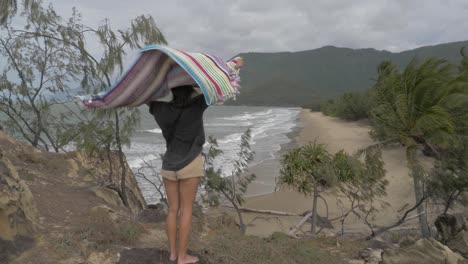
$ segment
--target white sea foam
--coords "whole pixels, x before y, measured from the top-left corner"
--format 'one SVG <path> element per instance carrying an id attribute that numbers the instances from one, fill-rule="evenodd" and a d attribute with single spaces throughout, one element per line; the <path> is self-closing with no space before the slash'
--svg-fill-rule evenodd
<path id="1" fill-rule="evenodd" d="M 239 144 L 243 133 L 235 133 L 227 136 L 220 140 L 218 140 L 218 144 L 224 144 L 235 143 Z"/>
<path id="2" fill-rule="evenodd" d="M 224 152 L 214 160 L 216 168 L 221 168 L 224 175 L 230 175 L 234 168 L 234 162 L 237 157 L 241 137 L 247 128 L 251 128 L 252 144 L 252 150 L 255 151 L 255 158 L 251 165 L 252 166 L 259 164 L 266 160 L 277 158 L 278 152 L 281 148 L 282 144 L 289 142 L 287 135 L 295 126 L 295 121 L 300 111 L 299 109 L 276 108 L 263 109 L 259 111 L 254 108 L 246 108 L 250 111 L 245 111 L 233 116 L 227 116 L 226 113 L 232 111 L 232 108 L 218 108 L 216 113 L 205 116 L 205 129 L 206 137 L 213 135 L 218 139 L 218 146 Z M 144 160 L 152 163 L 156 169 L 160 169 L 161 163 L 160 154 L 164 153 L 165 149 L 165 142 L 161 134 L 161 129 L 149 127 L 144 130 L 139 131 L 138 140 L 132 139 L 132 148 L 125 150 L 129 164 L 132 169 L 136 170 L 144 165 Z M 145 197 L 149 203 L 157 202 L 158 196 L 153 187 L 147 182 L 143 180 L 138 180 Z M 204 143 L 205 150 L 209 143 Z M 268 185 L 268 183 L 258 183 L 257 184 Z M 152 133 L 157 135 L 150 135 L 146 132 Z M 153 178 L 156 182 L 159 178 Z"/>
<path id="3" fill-rule="evenodd" d="M 162 134 L 162 130 L 158 128 L 154 128 L 156 129 L 146 130 L 143 131 L 153 133 L 159 134 Z"/>
<path id="4" fill-rule="evenodd" d="M 249 127 L 247 126 L 251 126 L 254 124 L 251 122 L 237 122 L 223 123 L 215 122 L 213 123 L 206 123 L 205 126 L 210 127 L 225 127 L 240 126 Z"/>
<path id="5" fill-rule="evenodd" d="M 145 165 L 145 162 L 149 163 L 155 160 L 156 160 L 160 158 L 154 154 L 149 154 L 142 157 L 132 159 L 128 161 L 128 164 L 130 168 L 135 169 L 142 167 Z"/>
<path id="6" fill-rule="evenodd" d="M 273 108 L 268 110 L 255 113 L 246 113 L 229 118 L 224 118 L 222 119 L 241 120 L 245 120 L 247 119 L 253 123 L 251 130 L 252 141 L 251 142 L 252 148 L 256 153 L 255 159 L 252 165 L 258 164 L 266 160 L 273 159 L 277 156 L 274 155 L 281 149 L 281 144 L 287 143 L 290 139 L 285 135 L 294 128 L 296 122 L 294 122 L 300 110 L 294 109 Z M 236 132 L 227 135 L 218 141 L 220 147 L 223 151 L 223 156 L 220 160 L 219 164 L 223 166 L 225 174 L 229 174 L 233 169 L 233 162 L 240 148 L 240 140 L 243 132 Z M 245 121 L 236 121 L 240 123 Z"/>
<path id="7" fill-rule="evenodd" d="M 272 109 L 269 109 L 264 111 L 255 113 L 244 113 L 243 115 L 239 115 L 232 117 L 225 117 L 219 119 L 234 121 L 243 121 L 255 119 L 266 116 L 270 115 L 273 111 Z"/>

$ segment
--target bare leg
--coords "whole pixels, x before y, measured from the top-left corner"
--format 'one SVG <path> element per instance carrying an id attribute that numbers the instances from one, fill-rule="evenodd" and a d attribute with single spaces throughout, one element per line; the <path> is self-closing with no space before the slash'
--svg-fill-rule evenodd
<path id="1" fill-rule="evenodd" d="M 177 219 L 179 208 L 179 182 L 170 180 L 163 178 L 164 183 L 167 197 L 168 201 L 168 211 L 166 220 L 167 234 L 169 243 L 170 251 L 170 261 L 175 261 L 177 258 L 177 250 L 176 246 L 177 230 Z"/>
<path id="2" fill-rule="evenodd" d="M 179 243 L 178 264 L 194 263 L 198 262 L 198 258 L 193 256 L 187 255 L 187 245 L 190 237 L 192 220 L 192 209 L 195 198 L 197 192 L 199 181 L 199 177 L 194 177 L 196 178 L 191 178 L 180 180 L 179 185 L 180 212 L 179 239 Z"/>

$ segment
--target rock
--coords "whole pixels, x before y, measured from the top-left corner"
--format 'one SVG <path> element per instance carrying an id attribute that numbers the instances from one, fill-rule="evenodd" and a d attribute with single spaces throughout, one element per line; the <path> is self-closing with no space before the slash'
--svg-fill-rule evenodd
<path id="1" fill-rule="evenodd" d="M 114 264 L 119 263 L 120 257 L 120 253 L 114 253 L 109 250 L 107 250 L 103 252 L 92 252 L 89 256 L 87 260 L 87 264 Z"/>
<path id="2" fill-rule="evenodd" d="M 402 237 L 401 237 L 398 243 L 399 245 L 399 247 L 407 247 L 412 245 L 418 241 L 418 238 L 413 235 L 406 235 Z"/>
<path id="3" fill-rule="evenodd" d="M 86 260 L 82 257 L 80 256 L 76 256 L 78 257 L 74 257 L 64 260 L 60 261 L 60 264 L 86 264 Z"/>
<path id="4" fill-rule="evenodd" d="M 130 249 L 127 249 L 121 252 L 121 257 L 118 264 L 151 264 L 155 263 L 162 264 L 173 264 L 174 262 L 169 262 L 169 255 L 168 251 L 155 248 L 134 248 Z M 206 264 L 208 263 L 203 257 L 192 252 L 187 252 L 191 255 L 197 256 L 201 260 L 196 264 Z"/>
<path id="5" fill-rule="evenodd" d="M 11 240 L 6 240 L 0 239 L 0 263 L 9 263 L 11 257 L 15 255 L 19 255 L 20 253 L 30 249 L 35 245 L 35 241 L 32 238 L 28 237 L 18 236 Z"/>
<path id="6" fill-rule="evenodd" d="M 463 214 L 443 214 L 438 216 L 435 223 L 441 242 L 445 244 L 452 250 L 459 253 L 466 258 L 468 258 L 468 235 L 467 226 Z"/>
<path id="7" fill-rule="evenodd" d="M 101 205 L 91 208 L 91 213 L 98 216 L 104 216 L 104 215 L 108 217 L 108 219 L 112 220 L 114 223 L 118 221 L 119 216 L 117 212 L 114 210 L 105 205 Z"/>
<path id="8" fill-rule="evenodd" d="M 466 231 L 461 231 L 445 244 L 452 250 L 460 254 L 465 258 L 468 258 L 468 232 Z"/>
<path id="9" fill-rule="evenodd" d="M 0 239 L 11 240 L 17 235 L 24 236 L 31 236 L 39 225 L 39 219 L 37 209 L 31 192 L 25 182 L 19 178 L 18 174 L 15 168 L 6 158 L 0 159 Z"/>
<path id="10" fill-rule="evenodd" d="M 166 208 L 164 204 L 160 203 L 156 203 L 158 204 L 151 204 L 146 207 L 149 209 L 164 210 L 166 209 L 164 208 Z"/>
<path id="11" fill-rule="evenodd" d="M 378 249 L 366 248 L 362 253 L 361 251 L 360 256 L 365 262 L 366 263 L 373 264 L 377 264 L 381 263 L 382 258 L 382 254 L 383 250 L 382 249 Z"/>
<path id="12" fill-rule="evenodd" d="M 119 188 L 121 183 L 121 169 L 119 156 L 117 152 L 112 152 L 109 160 L 100 156 L 89 156 L 83 152 L 55 153 L 41 152 L 40 150 L 22 142 L 18 142 L 4 132 L 0 131 L 0 148 L 3 156 L 2 161 L 8 158 L 13 166 L 21 173 L 20 178 L 28 180 L 28 176 L 32 180 L 47 178 L 52 175 L 57 176 L 67 176 L 62 179 L 67 185 L 81 187 L 106 184 Z M 146 207 L 146 203 L 139 187 L 135 176 L 128 165 L 124 156 L 124 169 L 126 173 L 125 181 L 126 191 L 129 207 L 133 213 L 137 214 Z M 102 186 L 101 190 L 96 190 L 96 194 L 111 205 L 116 205 L 121 206 L 122 202 L 119 195 L 114 191 Z"/>
<path id="13" fill-rule="evenodd" d="M 337 237 L 337 233 L 331 230 L 324 229 L 320 234 L 321 235 L 328 238 Z"/>
<path id="14" fill-rule="evenodd" d="M 388 249 L 394 249 L 398 248 L 398 246 L 390 242 L 385 240 L 381 237 L 378 236 L 373 238 L 370 241 L 369 247 L 375 249 L 383 249 L 381 250 Z"/>
<path id="15" fill-rule="evenodd" d="M 348 260 L 347 263 L 350 264 L 365 264 L 367 263 L 363 260 L 358 260 L 352 259 L 354 260 Z"/>
<path id="16" fill-rule="evenodd" d="M 107 203 L 115 206 L 122 207 L 123 205 L 122 199 L 120 197 L 118 193 L 114 190 L 104 187 L 100 186 L 98 187 L 94 187 L 91 189 L 96 195 L 102 199 Z"/>
<path id="17" fill-rule="evenodd" d="M 465 263 L 464 258 L 460 255 L 451 251 L 448 247 L 443 245 L 439 242 L 433 239 L 421 239 L 409 247 L 397 249 L 388 249 L 383 252 L 382 259 L 382 264 L 412 264 L 416 263 L 435 264 L 445 263 L 446 264 L 456 264 Z"/>
<path id="18" fill-rule="evenodd" d="M 85 156 L 83 153 L 75 153 L 74 160 L 81 166 L 88 170 L 92 170 L 94 179 L 89 179 L 89 181 L 96 182 L 105 182 L 120 187 L 121 177 L 121 173 L 116 173 L 121 171 L 118 152 L 113 152 L 111 155 L 112 172 L 111 179 L 109 177 L 111 169 L 108 162 L 103 160 L 99 160 L 99 158 L 93 158 Z M 125 181 L 127 198 L 131 211 L 136 214 L 140 213 L 146 206 L 146 202 L 139 187 L 135 176 L 128 165 L 124 155 L 124 164 L 126 175 Z M 98 194 L 100 191 L 96 194 L 103 199 L 109 198 L 114 203 L 121 203 L 120 197 L 103 190 L 102 193 Z M 89 173 L 85 173 L 83 176 L 89 176 Z M 101 187 L 102 188 L 111 190 L 109 188 Z M 99 166 L 95 165 L 99 163 Z M 102 194 L 102 196 L 98 195 Z"/>
<path id="19" fill-rule="evenodd" d="M 90 254 L 91 251 L 97 250 L 98 246 L 96 242 L 91 242 L 86 239 L 80 241 L 79 246 L 81 253 L 86 256 Z"/>
<path id="20" fill-rule="evenodd" d="M 139 221 L 146 223 L 159 223 L 164 222 L 166 217 L 166 213 L 162 204 L 158 204 L 154 205 L 151 205 L 146 209 L 141 212 L 138 217 Z"/>
<path id="21" fill-rule="evenodd" d="M 466 223 L 463 214 L 452 214 L 454 215 L 447 214 L 439 215 L 435 221 L 435 225 L 439 234 L 441 242 L 445 244 L 448 241 L 455 237 L 460 232 L 464 230 L 466 231 Z"/>

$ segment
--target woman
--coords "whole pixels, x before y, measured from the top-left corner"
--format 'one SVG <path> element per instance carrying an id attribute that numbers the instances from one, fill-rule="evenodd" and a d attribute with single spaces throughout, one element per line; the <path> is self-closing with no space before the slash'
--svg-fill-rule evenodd
<path id="1" fill-rule="evenodd" d="M 197 94 L 192 86 L 183 86 L 172 89 L 173 102 L 151 102 L 150 107 L 150 112 L 154 117 L 161 129 L 166 142 L 167 151 L 163 157 L 162 169 L 160 173 L 163 179 L 169 206 L 166 221 L 170 252 L 170 260 L 175 261 L 179 264 L 186 263 L 196 263 L 198 258 L 186 254 L 188 241 L 190 236 L 192 215 L 192 206 L 195 199 L 200 177 L 204 176 L 204 160 L 201 154 L 205 139 L 203 123 L 203 114 L 208 106 L 205 102 L 203 94 Z M 179 249 L 177 254 L 176 242 L 177 232 L 177 218 L 180 208 L 179 237 Z"/>
<path id="2" fill-rule="evenodd" d="M 198 258 L 187 254 L 187 246 L 191 231 L 192 209 L 200 179 L 204 174 L 204 159 L 202 152 L 205 139 L 203 120 L 203 114 L 207 107 L 204 96 L 199 89 L 191 86 L 182 86 L 171 89 L 173 95 L 166 101 L 151 102 L 149 111 L 154 117 L 161 130 L 166 142 L 166 152 L 163 157 L 162 168 L 160 173 L 163 179 L 169 206 L 166 220 L 171 262 L 177 260 L 177 264 L 194 263 L 198 262 Z M 238 71 L 244 65 L 243 58 L 236 58 L 233 68 Z M 179 245 L 178 252 L 176 243 L 177 233 L 177 219 L 180 210 L 179 229 Z"/>

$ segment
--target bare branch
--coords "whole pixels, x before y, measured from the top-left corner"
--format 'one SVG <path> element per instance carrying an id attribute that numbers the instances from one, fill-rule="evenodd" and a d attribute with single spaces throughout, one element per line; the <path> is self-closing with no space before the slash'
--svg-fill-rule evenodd
<path id="1" fill-rule="evenodd" d="M 306 215 L 295 227 L 291 228 L 290 232 L 288 234 L 289 236 L 293 236 L 296 231 L 296 230 L 300 230 L 300 229 L 307 221 L 312 216 L 313 212 L 312 211 Z"/>
<path id="2" fill-rule="evenodd" d="M 271 210 L 256 209 L 252 208 L 238 207 L 239 210 L 244 212 L 248 212 L 264 214 L 276 215 L 283 216 L 301 216 L 300 214 L 294 213 L 286 212 Z M 223 207 L 230 208 L 234 208 L 233 206 L 225 205 L 223 205 Z"/>
<path id="3" fill-rule="evenodd" d="M 414 216 L 408 217 L 408 214 L 417 209 L 428 197 L 427 195 L 424 195 L 414 206 L 407 210 L 404 214 L 398 221 L 393 224 L 386 227 L 381 228 L 375 231 L 374 233 L 367 237 L 368 240 L 378 235 L 387 231 L 404 223 L 421 215 L 425 214 L 425 212 L 420 213 Z"/>

